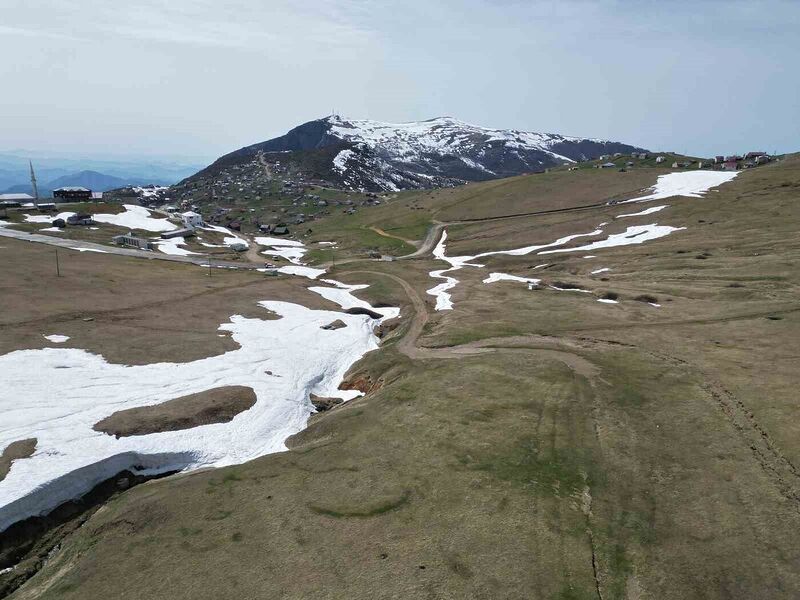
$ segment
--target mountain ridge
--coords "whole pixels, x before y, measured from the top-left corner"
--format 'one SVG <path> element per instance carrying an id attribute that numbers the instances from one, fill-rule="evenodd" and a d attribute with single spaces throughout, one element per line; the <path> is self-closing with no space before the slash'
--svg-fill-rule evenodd
<path id="1" fill-rule="evenodd" d="M 134 177 L 122 178 L 91 170 L 84 170 L 79 172 L 63 175 L 45 183 L 39 183 L 39 193 L 43 196 L 50 196 L 54 190 L 60 187 L 73 186 L 85 187 L 98 192 L 103 192 L 133 185 L 146 185 L 150 184 L 161 185 L 169 185 L 169 181 L 143 177 Z M 7 189 L 6 193 L 32 193 L 30 182 L 12 186 Z"/>
<path id="2" fill-rule="evenodd" d="M 576 161 L 596 159 L 605 154 L 628 153 L 645 149 L 619 142 L 549 133 L 528 132 L 515 129 L 494 129 L 470 124 L 452 117 L 442 117 L 404 123 L 392 123 L 363 119 L 349 119 L 334 114 L 298 125 L 283 135 L 238 149 L 223 156 L 187 180 L 222 176 L 227 169 L 258 161 L 263 163 L 296 164 L 301 175 L 341 189 L 372 191 L 392 191 L 449 186 L 534 172 Z"/>

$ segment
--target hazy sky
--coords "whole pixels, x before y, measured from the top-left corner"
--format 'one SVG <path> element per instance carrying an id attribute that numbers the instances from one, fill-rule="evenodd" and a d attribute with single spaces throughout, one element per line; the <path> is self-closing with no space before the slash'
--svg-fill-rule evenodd
<path id="1" fill-rule="evenodd" d="M 134 0 L 124 3 L 105 0 L 0 0 L 0 150 L 22 148 L 94 154 L 148 154 L 210 157 L 284 133 L 293 126 L 336 111 L 343 116 L 391 121 L 421 120 L 447 114 L 479 125 L 608 138 L 652 148 L 704 155 L 753 149 L 787 151 L 800 149 L 800 1 L 585 1 L 435 0 Z"/>

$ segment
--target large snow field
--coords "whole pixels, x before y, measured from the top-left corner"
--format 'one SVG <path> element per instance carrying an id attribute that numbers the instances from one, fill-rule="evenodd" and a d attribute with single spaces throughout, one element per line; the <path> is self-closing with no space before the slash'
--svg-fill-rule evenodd
<path id="1" fill-rule="evenodd" d="M 154 232 L 162 232 L 176 230 L 178 226 L 164 218 L 153 218 L 149 210 L 141 206 L 136 205 L 124 204 L 125 211 L 117 214 L 110 214 L 102 213 L 93 215 L 93 219 L 97 222 L 105 223 L 125 228 L 144 230 Z"/>
<path id="2" fill-rule="evenodd" d="M 400 314 L 397 308 L 374 308 L 351 293 L 365 287 L 324 280 L 334 286 L 309 288 L 345 308 L 364 306 L 385 316 L 380 320 L 335 311 L 315 310 L 288 302 L 263 301 L 258 304 L 281 318 L 266 320 L 235 315 L 218 329 L 229 332 L 240 348 L 223 354 L 185 363 L 159 363 L 137 366 L 108 363 L 103 357 L 80 349 L 54 348 L 15 351 L 0 357 L 0 449 L 19 439 L 37 438 L 36 450 L 31 457 L 15 461 L 5 479 L 0 482 L 0 531 L 28 516 L 44 513 L 61 503 L 82 494 L 101 481 L 127 468 L 143 474 L 236 464 L 285 449 L 284 440 L 304 427 L 313 409 L 308 394 L 351 399 L 360 392 L 338 390 L 347 370 L 364 354 L 379 347 L 373 329 L 377 323 Z M 199 426 L 191 429 L 118 438 L 94 431 L 92 425 L 119 410 L 156 404 L 218 387 L 235 385 L 252 387 L 258 397 L 255 405 L 229 422 Z M 331 330 L 320 329 L 339 318 L 347 327 Z"/>
<path id="3" fill-rule="evenodd" d="M 651 189 L 651 193 L 625 201 L 622 203 L 641 202 L 664 199 L 675 196 L 682 196 L 700 198 L 710 189 L 730 181 L 738 175 L 739 171 L 716 171 L 699 170 L 676 172 L 659 176 L 655 185 Z"/>

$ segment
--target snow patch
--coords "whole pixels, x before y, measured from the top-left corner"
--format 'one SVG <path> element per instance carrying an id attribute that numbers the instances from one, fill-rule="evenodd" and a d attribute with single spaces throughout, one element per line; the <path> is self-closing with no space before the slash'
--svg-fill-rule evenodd
<path id="1" fill-rule="evenodd" d="M 615 217 L 617 219 L 621 218 L 642 216 L 652 214 L 660 211 L 668 207 L 670 205 L 662 205 L 648 208 L 639 212 L 635 213 L 622 214 Z"/>
<path id="2" fill-rule="evenodd" d="M 153 218 L 149 210 L 144 207 L 136 205 L 124 204 L 125 211 L 117 214 L 106 214 L 102 213 L 93 215 L 93 219 L 97 222 L 105 223 L 129 229 L 136 229 L 154 232 L 163 232 L 176 230 L 178 226 L 164 218 Z"/>
<path id="3" fill-rule="evenodd" d="M 159 251 L 169 255 L 180 256 L 197 255 L 197 252 L 189 251 L 188 249 L 179 247 L 186 244 L 185 237 L 176 237 L 165 240 L 154 241 L 154 243 L 157 247 Z"/>
<path id="4" fill-rule="evenodd" d="M 25 221 L 29 223 L 45 223 L 49 224 L 58 219 L 63 219 L 64 221 L 71 216 L 73 216 L 77 213 L 73 212 L 62 212 L 55 216 L 49 215 L 34 215 L 26 214 L 24 215 Z"/>
<path id="5" fill-rule="evenodd" d="M 104 253 L 108 253 L 108 251 L 100 249 L 83 247 L 71 247 L 68 249 L 74 250 L 80 252 L 85 252 Z"/>
<path id="6" fill-rule="evenodd" d="M 527 283 L 534 285 L 538 285 L 541 280 L 536 278 L 526 278 L 505 273 L 493 272 L 486 278 L 482 282 L 486 284 L 502 281 L 511 281 Z"/>
<path id="7" fill-rule="evenodd" d="M 641 202 L 664 199 L 675 196 L 680 196 L 700 198 L 711 188 L 721 185 L 734 179 L 740 173 L 736 171 L 712 171 L 698 170 L 677 172 L 659 176 L 655 185 L 651 189 L 650 194 L 627 200 L 621 203 Z"/>
<path id="8" fill-rule="evenodd" d="M 608 238 L 582 246 L 571 248 L 550 250 L 539 252 L 539 254 L 547 254 L 580 251 L 639 244 L 666 236 L 673 232 L 687 229 L 683 227 L 661 226 L 656 224 L 651 224 L 647 225 L 628 227 L 625 232 L 610 235 Z"/>

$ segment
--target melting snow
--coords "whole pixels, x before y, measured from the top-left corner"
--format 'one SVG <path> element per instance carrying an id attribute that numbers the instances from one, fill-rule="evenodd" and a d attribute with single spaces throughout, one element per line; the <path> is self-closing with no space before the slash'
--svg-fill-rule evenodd
<path id="1" fill-rule="evenodd" d="M 486 284 L 502 281 L 511 281 L 527 283 L 536 285 L 542 280 L 534 278 L 526 278 L 504 273 L 494 272 L 482 281 Z"/>
<path id="2" fill-rule="evenodd" d="M 452 310 L 453 304 L 449 290 L 455 287 L 460 282 L 456 278 L 444 274 L 467 266 L 482 267 L 483 265 L 470 262 L 476 259 L 496 255 L 512 255 L 516 256 L 525 255 L 543 248 L 561 245 L 579 237 L 599 235 L 603 232 L 599 229 L 588 233 L 567 236 L 548 244 L 528 246 L 518 249 L 486 252 L 471 256 L 460 256 L 450 257 L 446 256 L 446 247 L 447 231 L 443 231 L 442 236 L 433 251 L 433 257 L 447 262 L 452 266 L 447 269 L 431 271 L 429 275 L 434 278 L 445 279 L 445 282 L 427 290 L 428 294 L 436 297 L 436 305 L 435 310 Z"/>
<path id="3" fill-rule="evenodd" d="M 304 266 L 297 266 L 293 265 L 291 266 L 284 266 L 277 269 L 279 273 L 302 276 L 312 279 L 316 279 L 321 275 L 325 273 L 325 269 L 320 269 Z"/>
<path id="4" fill-rule="evenodd" d="M 149 210 L 143 207 L 136 205 L 124 204 L 125 211 L 117 214 L 97 214 L 93 215 L 94 221 L 110 224 L 129 229 L 136 229 L 157 232 L 171 231 L 177 229 L 178 226 L 164 218 L 153 218 Z"/>
<path id="5" fill-rule="evenodd" d="M 610 271 L 612 269 L 608 268 L 601 268 L 590 272 L 592 273 L 589 274 L 597 274 Z"/>
<path id="6" fill-rule="evenodd" d="M 49 341 L 56 343 L 63 343 L 69 340 L 71 338 L 68 336 L 57 334 L 53 334 L 51 335 L 44 335 L 43 337 Z"/>
<path id="7" fill-rule="evenodd" d="M 606 299 L 603 298 L 596 300 L 601 303 L 612 304 L 618 304 L 618 301 L 610 299 Z"/>
<path id="8" fill-rule="evenodd" d="M 616 219 L 620 218 L 642 216 L 652 214 L 660 211 L 668 207 L 670 205 L 662 205 L 648 208 L 642 211 L 635 213 L 622 214 L 615 217 Z"/>
<path id="9" fill-rule="evenodd" d="M 34 215 L 24 214 L 25 222 L 34 223 L 45 223 L 49 224 L 53 221 L 57 219 L 62 219 L 66 221 L 67 218 L 76 214 L 75 212 L 62 212 L 55 216 L 49 215 Z"/>
<path id="10" fill-rule="evenodd" d="M 214 225 L 208 225 L 202 229 L 220 232 L 228 235 L 224 236 L 223 243 L 227 246 L 231 246 L 239 244 L 243 244 L 244 246 L 249 248 L 249 243 L 244 239 L 240 237 L 225 227 Z"/>
<path id="11" fill-rule="evenodd" d="M 685 229 L 684 227 L 663 226 L 655 224 L 635 226 L 628 227 L 625 232 L 610 235 L 608 238 L 578 247 L 543 251 L 539 254 L 547 254 L 578 251 L 629 245 L 640 244 L 646 241 L 663 237 L 673 232 Z"/>
<path id="12" fill-rule="evenodd" d="M 93 248 L 79 247 L 78 247 L 70 247 L 69 249 L 81 252 L 107 253 L 109 253 L 105 250 Z"/>
<path id="13" fill-rule="evenodd" d="M 349 159 L 355 155 L 354 151 L 350 149 L 346 149 L 341 151 L 334 157 L 333 162 L 333 168 L 343 174 L 346 169 L 346 163 Z"/>
<path id="14" fill-rule="evenodd" d="M 259 236 L 254 238 L 254 240 L 257 244 L 265 246 L 284 246 L 303 247 L 304 245 L 302 242 L 294 240 L 270 237 Z"/>
<path id="15" fill-rule="evenodd" d="M 623 203 L 652 201 L 677 196 L 682 196 L 700 198 L 710 189 L 730 181 L 738 175 L 738 171 L 712 171 L 698 170 L 677 172 L 659 176 L 655 185 L 651 189 L 652 193 L 625 201 Z"/>
<path id="16" fill-rule="evenodd" d="M 161 240 L 154 242 L 159 251 L 169 255 L 182 256 L 197 255 L 198 253 L 179 247 L 186 244 L 185 237 L 176 237 L 165 240 Z"/>
<path id="17" fill-rule="evenodd" d="M 351 399 L 360 393 L 337 389 L 349 368 L 366 353 L 379 347 L 373 328 L 377 321 L 366 316 L 310 309 L 289 302 L 263 301 L 258 304 L 281 318 L 266 320 L 234 316 L 218 329 L 229 332 L 240 348 L 220 355 L 184 363 L 159 363 L 137 366 L 111 364 L 102 357 L 80 349 L 19 350 L 0 357 L 0 448 L 25 437 L 39 440 L 34 456 L 14 462 L 6 478 L 0 482 L 0 532 L 18 520 L 48 511 L 59 504 L 86 492 L 99 482 L 126 468 L 144 474 L 236 464 L 285 449 L 284 440 L 304 427 L 313 410 L 308 394 Z M 205 425 L 190 429 L 118 438 L 92 430 L 93 425 L 116 411 L 162 403 L 175 398 L 223 386 L 251 386 L 258 398 L 255 405 L 229 422 Z M 335 283 L 336 287 L 314 289 L 344 306 L 368 304 L 351 296 L 351 292 L 362 287 Z M 337 318 L 348 326 L 337 330 L 320 329 Z M 397 314 L 395 309 L 375 309 L 388 316 Z"/>

